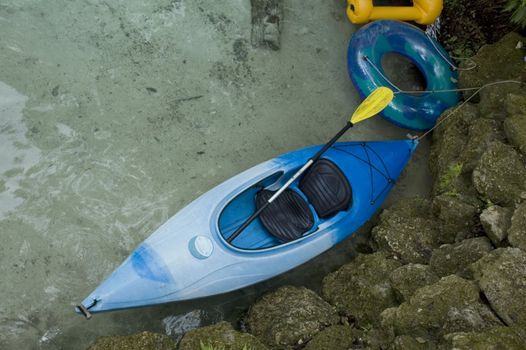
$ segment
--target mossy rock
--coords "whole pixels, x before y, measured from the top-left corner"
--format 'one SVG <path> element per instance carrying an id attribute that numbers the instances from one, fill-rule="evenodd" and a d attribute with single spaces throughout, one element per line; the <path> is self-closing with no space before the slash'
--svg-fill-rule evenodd
<path id="1" fill-rule="evenodd" d="M 465 148 L 464 147 L 460 153 L 460 164 L 462 164 L 462 170 L 466 173 L 471 173 L 474 169 L 482 155 L 491 142 L 496 141 L 504 141 L 504 135 L 501 128 L 501 123 L 492 119 L 481 118 L 471 124 L 468 131 L 468 141 Z"/>
<path id="2" fill-rule="evenodd" d="M 526 326 L 526 314 L 524 305 L 526 300 L 526 252 L 517 248 L 499 248 L 486 255 L 478 261 L 471 265 L 474 277 L 478 280 L 478 284 L 493 309 L 499 316 L 508 325 Z"/>
<path id="3" fill-rule="evenodd" d="M 511 219 L 511 224 L 508 233 L 508 238 L 510 245 L 521 249 L 526 251 L 526 202 L 519 205 L 516 210 L 515 210 Z"/>
<path id="4" fill-rule="evenodd" d="M 526 169 L 523 161 L 515 149 L 511 146 L 498 142 L 492 142 L 480 159 L 472 175 L 474 186 L 482 198 L 496 204 L 507 206 L 512 206 L 520 199 L 526 189 Z"/>
<path id="5" fill-rule="evenodd" d="M 398 217 L 419 217 L 428 219 L 432 218 L 431 207 L 431 202 L 427 199 L 422 197 L 416 196 L 418 197 L 405 198 L 399 201 L 394 204 L 388 209 L 384 210 L 382 214 L 383 217 L 390 217 L 392 214 Z"/>
<path id="6" fill-rule="evenodd" d="M 224 321 L 213 325 L 192 330 L 188 332 L 183 336 L 178 349 L 181 350 L 201 350 L 201 346 L 208 346 L 214 349 L 229 350 L 265 350 L 267 348 L 262 342 L 252 335 L 234 330 L 230 323 Z"/>
<path id="7" fill-rule="evenodd" d="M 440 243 L 452 243 L 459 237 L 469 237 L 471 228 L 475 225 L 480 209 L 480 202 L 476 197 L 457 194 L 444 193 L 433 198 L 433 210 L 434 214 L 439 221 L 440 235 L 439 239 Z"/>
<path id="8" fill-rule="evenodd" d="M 439 125 L 434 131 L 432 135 L 432 142 L 429 160 L 430 169 L 435 178 L 438 178 L 441 174 L 446 173 L 451 164 L 458 164 L 459 150 L 464 149 L 468 139 L 469 128 L 475 120 L 480 118 L 478 107 L 475 104 L 467 103 L 455 113 L 455 117 L 448 119 L 448 121 Z M 448 116 L 451 110 L 445 110 L 437 122 L 438 124 L 444 118 Z"/>
<path id="9" fill-rule="evenodd" d="M 522 88 L 520 91 L 520 94 L 513 93 L 509 93 L 506 97 L 505 104 L 505 109 L 508 116 L 518 115 L 526 115 L 526 88 Z"/>
<path id="10" fill-rule="evenodd" d="M 88 348 L 88 350 L 113 350 L 117 349 L 124 350 L 176 350 L 176 344 L 174 340 L 166 335 L 148 332 L 142 332 L 142 333 L 126 336 L 111 336 L 98 338 L 95 343 Z"/>
<path id="11" fill-rule="evenodd" d="M 406 263 L 428 263 L 432 250 L 439 245 L 440 239 L 439 224 L 433 219 L 428 218 L 431 211 L 426 213 L 426 217 L 410 216 L 405 211 L 393 207 L 383 211 L 379 225 L 373 228 L 372 233 L 373 245 L 379 250 L 387 252 L 396 256 Z"/>
<path id="12" fill-rule="evenodd" d="M 435 273 L 440 277 L 442 277 L 453 274 L 457 274 L 462 277 L 467 278 L 471 278 L 471 273 L 469 270 L 470 265 L 478 260 L 493 249 L 493 247 L 487 237 L 478 237 L 477 238 L 467 239 L 455 244 L 446 244 L 434 250 L 430 262 L 430 266 Z"/>
<path id="13" fill-rule="evenodd" d="M 397 336 L 402 335 L 410 335 L 414 337 L 421 337 L 428 340 L 439 339 L 446 334 L 461 331 L 478 331 L 493 327 L 503 325 L 492 312 L 479 298 L 479 290 L 474 283 L 455 275 L 450 275 L 433 284 L 418 289 L 408 301 L 403 303 L 398 307 L 384 310 L 381 315 L 382 327 Z"/>
<path id="14" fill-rule="evenodd" d="M 400 267 L 391 272 L 390 277 L 390 281 L 393 288 L 400 296 L 401 300 L 408 300 L 413 295 L 415 291 L 424 286 L 432 284 L 438 281 L 439 277 L 433 272 L 429 265 L 417 264 L 408 264 Z"/>
<path id="15" fill-rule="evenodd" d="M 404 263 L 425 263 L 429 260 L 432 249 L 439 244 L 439 238 L 438 224 L 434 219 L 431 208 L 431 204 L 429 200 L 419 197 L 412 198 L 404 198 L 389 208 L 384 210 L 380 216 L 380 222 L 372 231 L 373 246 L 377 249 L 399 257 Z"/>
<path id="16" fill-rule="evenodd" d="M 482 116 L 502 122 L 510 115 L 504 107 L 509 95 L 512 94 L 526 94 L 526 89 L 518 84 L 509 83 L 507 84 L 501 84 L 497 86 L 489 87 L 484 89 L 479 93 L 480 97 L 480 102 L 478 103 L 478 107 Z"/>
<path id="17" fill-rule="evenodd" d="M 459 162 L 452 162 L 436 176 L 433 187 L 433 195 L 437 196 L 443 194 L 454 196 L 465 195 L 469 193 L 476 193 L 474 189 L 470 191 L 472 185 L 470 176 L 465 173 L 463 164 Z"/>
<path id="18" fill-rule="evenodd" d="M 426 350 L 435 349 L 436 346 L 435 343 L 424 339 L 420 337 L 415 338 L 411 336 L 407 335 L 402 335 L 396 337 L 393 342 L 389 348 L 389 350 Z"/>
<path id="19" fill-rule="evenodd" d="M 522 350 L 526 348 L 526 340 L 521 336 L 520 331 L 513 327 L 495 327 L 482 332 L 464 332 L 452 333 L 444 336 L 445 343 L 441 349 L 470 350 Z"/>
<path id="20" fill-rule="evenodd" d="M 402 265 L 399 261 L 387 258 L 385 253 L 381 252 L 365 255 L 360 255 L 352 261 L 324 278 L 322 290 L 323 297 L 345 314 L 354 318 L 357 325 L 364 327 L 377 324 L 379 319 L 380 312 L 386 308 L 398 305 L 396 294 L 392 288 L 389 281 L 389 276 L 391 272 Z"/>
<path id="21" fill-rule="evenodd" d="M 482 211 L 480 215 L 480 221 L 483 227 L 486 234 L 495 246 L 500 246 L 501 244 L 506 238 L 508 234 L 508 230 L 511 224 L 512 209 L 495 205 L 492 205 Z"/>
<path id="22" fill-rule="evenodd" d="M 363 331 L 353 328 L 348 325 L 335 325 L 326 328 L 314 336 L 312 340 L 310 340 L 304 349 L 307 350 L 331 350 L 352 349 L 363 344 Z"/>
<path id="23" fill-rule="evenodd" d="M 339 317 L 336 309 L 325 301 L 313 291 L 303 287 L 284 286 L 273 292 L 265 295 L 250 308 L 247 318 L 247 322 L 251 333 L 259 338 L 270 347 L 288 348 L 307 341 L 324 328 L 339 322 Z"/>
<path id="24" fill-rule="evenodd" d="M 477 65 L 474 69 L 466 70 L 461 70 L 459 74 L 459 87 L 475 87 L 501 80 L 519 80 L 526 81 L 526 70 L 523 59 L 525 53 L 520 49 L 516 48 L 518 41 L 526 42 L 526 39 L 517 33 L 511 32 L 505 36 L 495 44 L 483 46 L 472 59 L 474 60 Z M 503 85 L 497 85 L 486 89 L 481 92 L 481 100 L 484 100 L 485 91 L 494 90 L 502 89 Z M 467 93 L 469 96 L 472 92 Z"/>
<path id="25" fill-rule="evenodd" d="M 504 130 L 509 141 L 513 146 L 517 147 L 523 155 L 526 155 L 526 114 L 516 114 L 507 118 L 504 122 Z"/>

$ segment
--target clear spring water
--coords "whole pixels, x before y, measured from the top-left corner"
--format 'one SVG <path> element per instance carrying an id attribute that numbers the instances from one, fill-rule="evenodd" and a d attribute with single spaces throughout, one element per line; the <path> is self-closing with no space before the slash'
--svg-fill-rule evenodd
<path id="1" fill-rule="evenodd" d="M 81 300 L 160 224 L 204 191 L 248 167 L 292 149 L 327 141 L 343 124 L 359 100 L 346 72 L 346 51 L 349 38 L 356 28 L 346 21 L 343 1 L 286 0 L 281 51 L 251 48 L 250 42 L 250 1 L 158 0 L 151 1 L 133 0 L 0 0 L 0 297 L 0 349 L 84 349 L 100 335 L 127 334 L 147 329 L 176 335 L 186 328 L 223 319 L 235 320 L 259 294 L 283 284 L 304 284 L 316 290 L 323 275 L 355 254 L 350 240 L 302 267 L 263 284 L 214 298 L 99 315 L 88 322 L 73 312 L 73 305 Z M 425 141 L 389 200 L 428 191 L 428 175 L 425 157 L 427 148 Z M 356 126 L 345 139 L 386 139 L 406 136 L 406 132 L 377 117 Z"/>

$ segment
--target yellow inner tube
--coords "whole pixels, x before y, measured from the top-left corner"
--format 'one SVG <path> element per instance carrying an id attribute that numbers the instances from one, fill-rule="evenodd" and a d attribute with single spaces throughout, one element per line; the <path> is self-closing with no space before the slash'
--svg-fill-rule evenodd
<path id="1" fill-rule="evenodd" d="M 373 0 L 347 0 L 347 16 L 352 23 L 361 24 L 376 20 L 385 19 L 389 19 L 405 21 L 413 21 L 419 24 L 432 24 L 440 14 L 443 7 L 443 0 L 413 0 L 413 6 L 373 6 Z"/>

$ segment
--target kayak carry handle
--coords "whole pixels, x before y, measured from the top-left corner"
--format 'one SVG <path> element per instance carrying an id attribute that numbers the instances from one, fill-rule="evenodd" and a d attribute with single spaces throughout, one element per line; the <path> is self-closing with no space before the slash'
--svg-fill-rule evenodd
<path id="1" fill-rule="evenodd" d="M 88 306 L 87 307 L 85 306 L 81 303 L 76 305 L 76 308 L 80 314 L 81 313 L 87 320 L 91 319 L 92 315 L 89 311 L 92 307 L 96 305 L 99 300 L 100 299 L 93 299 L 93 302 Z"/>
<path id="2" fill-rule="evenodd" d="M 79 304 L 75 306 L 81 314 L 87 319 L 91 319 L 92 315 L 88 310 L 83 304 Z"/>

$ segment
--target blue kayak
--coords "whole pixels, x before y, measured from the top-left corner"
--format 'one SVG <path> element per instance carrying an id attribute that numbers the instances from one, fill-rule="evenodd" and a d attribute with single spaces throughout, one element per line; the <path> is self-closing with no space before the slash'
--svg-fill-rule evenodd
<path id="1" fill-rule="evenodd" d="M 308 261 L 351 235 L 371 217 L 382 203 L 409 160 L 417 145 L 417 140 L 336 143 L 277 199 L 230 244 L 227 239 L 247 218 L 317 152 L 323 146 L 313 146 L 294 151 L 262 163 L 224 182 L 196 199 L 161 226 L 148 238 L 101 284 L 77 307 L 76 311 L 88 316 L 92 313 L 137 307 L 216 295 L 241 288 L 273 277 Z"/>

